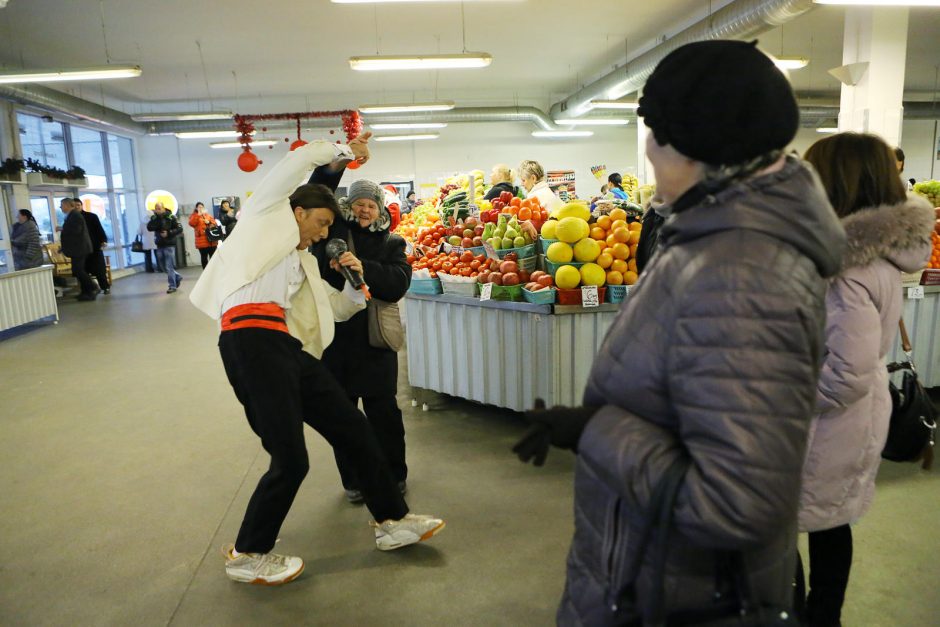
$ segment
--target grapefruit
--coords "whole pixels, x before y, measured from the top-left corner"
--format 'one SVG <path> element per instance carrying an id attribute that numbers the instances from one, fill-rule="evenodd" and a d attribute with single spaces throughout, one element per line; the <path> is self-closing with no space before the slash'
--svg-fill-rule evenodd
<path id="1" fill-rule="evenodd" d="M 579 202 L 571 202 L 552 212 L 552 217 L 561 220 L 568 217 L 575 217 L 583 220 L 586 222 L 590 219 L 591 215 L 590 210 L 586 204 Z"/>
<path id="2" fill-rule="evenodd" d="M 606 273 L 602 267 L 594 263 L 585 263 L 580 270 L 580 277 L 583 285 L 588 285 L 603 286 L 606 279 Z"/>
<path id="3" fill-rule="evenodd" d="M 573 249 L 574 259 L 578 262 L 592 262 L 597 259 L 601 252 L 600 247 L 596 240 L 588 237 L 581 240 L 576 243 Z"/>
<path id="4" fill-rule="evenodd" d="M 546 252 L 546 258 L 553 263 L 568 263 L 573 259 L 574 252 L 571 246 L 563 242 L 556 242 L 551 244 Z"/>
<path id="5" fill-rule="evenodd" d="M 561 289 L 573 289 L 579 285 L 581 278 L 581 274 L 575 266 L 565 265 L 558 268 L 554 278 L 556 286 Z"/>
<path id="6" fill-rule="evenodd" d="M 555 220 L 549 220 L 542 225 L 541 230 L 541 236 L 546 239 L 556 239 L 556 228 L 559 223 Z"/>
<path id="7" fill-rule="evenodd" d="M 567 217 L 558 221 L 556 229 L 556 236 L 560 241 L 572 244 L 588 236 L 590 231 L 587 221 L 576 217 Z"/>

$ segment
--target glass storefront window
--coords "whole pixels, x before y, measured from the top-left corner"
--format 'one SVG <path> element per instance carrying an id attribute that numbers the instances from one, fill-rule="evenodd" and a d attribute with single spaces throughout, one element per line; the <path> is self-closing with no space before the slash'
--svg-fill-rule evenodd
<path id="1" fill-rule="evenodd" d="M 136 179 L 134 170 L 133 151 L 133 144 L 131 139 L 108 134 L 107 138 L 113 189 L 136 189 Z"/>
<path id="2" fill-rule="evenodd" d="M 35 219 L 38 226 L 44 242 L 49 243 L 53 241 L 54 227 L 49 198 L 46 196 L 32 196 L 30 199 L 30 209 Z"/>
<path id="3" fill-rule="evenodd" d="M 24 159 L 34 159 L 45 165 L 56 167 L 65 170 L 69 168 L 66 151 L 64 127 L 62 123 L 53 121 L 48 121 L 40 117 L 21 113 L 16 113 Z"/>
<path id="4" fill-rule="evenodd" d="M 103 190 L 98 192 L 87 192 L 80 194 L 79 198 L 82 202 L 84 210 L 94 214 L 98 217 L 107 236 L 109 245 L 113 245 L 115 241 L 108 194 Z"/>
<path id="5" fill-rule="evenodd" d="M 143 262 L 142 256 L 133 257 L 129 246 L 135 239 L 140 231 L 140 225 L 144 221 L 139 214 L 139 206 L 137 193 L 115 193 L 116 207 L 120 218 L 121 226 L 122 244 L 124 245 L 125 257 L 125 264 L 130 265 Z"/>
<path id="6" fill-rule="evenodd" d="M 73 162 L 85 170 L 89 188 L 96 189 L 107 189 L 108 183 L 101 132 L 72 125 L 71 131 Z"/>

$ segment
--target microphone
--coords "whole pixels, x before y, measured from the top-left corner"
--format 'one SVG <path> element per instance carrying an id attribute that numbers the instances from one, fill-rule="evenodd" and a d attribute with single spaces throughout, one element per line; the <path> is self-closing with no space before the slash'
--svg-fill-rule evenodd
<path id="1" fill-rule="evenodd" d="M 339 258 L 343 253 L 348 252 L 348 247 L 345 241 L 339 238 L 335 238 L 328 241 L 326 245 L 325 252 L 330 259 L 335 260 L 339 263 Z M 340 271 L 346 280 L 355 289 L 362 289 L 365 285 L 360 273 L 340 264 Z"/>

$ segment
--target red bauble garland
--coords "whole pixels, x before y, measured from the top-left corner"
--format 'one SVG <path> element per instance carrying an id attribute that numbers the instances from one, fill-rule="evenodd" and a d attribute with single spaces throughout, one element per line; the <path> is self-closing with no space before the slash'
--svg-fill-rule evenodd
<path id="1" fill-rule="evenodd" d="M 243 152 L 238 158 L 237 163 L 239 168 L 245 172 L 252 172 L 262 163 L 255 154 L 246 146 Z"/>
<path id="2" fill-rule="evenodd" d="M 241 170 L 248 172 L 254 171 L 261 162 L 251 151 L 251 143 L 256 121 L 271 120 L 295 120 L 297 124 L 297 140 L 290 144 L 291 151 L 308 143 L 301 138 L 301 120 L 334 117 L 340 117 L 342 121 L 342 127 L 347 137 L 347 141 L 351 141 L 361 133 L 363 125 L 359 112 L 354 110 L 340 110 L 336 111 L 313 111 L 309 112 L 245 115 L 236 114 L 234 118 L 236 130 L 239 134 L 238 140 L 244 147 L 244 151 L 238 158 L 238 165 Z M 357 161 L 352 161 L 347 167 L 355 169 L 361 166 Z M 262 127 L 262 131 L 266 131 L 268 127 Z"/>

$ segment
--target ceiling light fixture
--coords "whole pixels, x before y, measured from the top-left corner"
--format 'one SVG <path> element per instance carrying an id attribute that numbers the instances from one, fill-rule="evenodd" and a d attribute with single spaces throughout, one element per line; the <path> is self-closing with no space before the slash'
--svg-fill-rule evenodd
<path id="1" fill-rule="evenodd" d="M 379 130 L 410 129 L 422 129 L 443 128 L 447 127 L 447 123 L 421 122 L 416 123 L 384 123 L 370 124 L 371 129 Z"/>
<path id="2" fill-rule="evenodd" d="M 367 114 L 390 113 L 413 112 L 445 111 L 454 109 L 455 105 L 454 101 L 440 101 L 438 102 L 402 104 L 377 104 L 361 105 L 358 109 L 360 113 Z"/>
<path id="3" fill-rule="evenodd" d="M 572 130 L 568 131 L 564 130 L 538 130 L 531 133 L 532 137 L 545 138 L 563 138 L 588 137 L 594 135 L 593 131 L 580 131 Z"/>
<path id="4" fill-rule="evenodd" d="M 606 109 L 629 110 L 636 110 L 639 106 L 639 102 L 632 102 L 616 100 L 592 100 L 589 104 L 590 109 Z"/>
<path id="5" fill-rule="evenodd" d="M 211 143 L 209 147 L 216 149 L 244 147 L 242 143 L 236 141 L 234 142 L 219 142 Z M 278 143 L 276 140 L 253 140 L 250 145 L 251 147 L 266 146 L 272 146 Z"/>
<path id="6" fill-rule="evenodd" d="M 413 134 L 395 135 L 377 136 L 372 138 L 373 140 L 378 142 L 393 141 L 421 140 L 430 140 L 439 138 L 439 133 L 428 133 L 426 134 Z"/>
<path id="7" fill-rule="evenodd" d="M 620 118 L 572 118 L 568 119 L 558 119 L 554 120 L 555 123 L 561 125 L 584 126 L 624 126 L 629 124 L 629 120 Z"/>
<path id="8" fill-rule="evenodd" d="M 179 132 L 175 133 L 175 136 L 180 139 L 203 139 L 226 138 L 235 138 L 240 136 L 240 132 L 233 130 L 222 130 L 218 131 L 197 131 Z"/>
<path id="9" fill-rule="evenodd" d="M 817 129 L 816 127 L 816 132 L 821 133 L 838 133 L 839 131 L 838 127 L 818 127 Z"/>
<path id="10" fill-rule="evenodd" d="M 781 70 L 797 70 L 806 67 L 809 63 L 809 59 L 804 57 L 778 57 L 772 59 L 777 68 Z"/>
<path id="11" fill-rule="evenodd" d="M 217 111 L 215 112 L 199 112 L 177 113 L 144 113 L 130 115 L 133 121 L 140 122 L 190 121 L 195 120 L 218 120 L 231 119 L 234 115 L 229 111 Z"/>
<path id="12" fill-rule="evenodd" d="M 815 4 L 854 6 L 875 6 L 898 7 L 936 7 L 940 6 L 940 0 L 814 0 Z"/>
<path id="13" fill-rule="evenodd" d="M 133 65 L 131 66 L 107 66 L 78 69 L 28 70 L 9 72 L 3 72 L 0 76 L 0 84 L 33 83 L 58 82 L 90 80 L 100 80 L 139 77 L 142 73 L 140 66 Z"/>
<path id="14" fill-rule="evenodd" d="M 481 68 L 489 66 L 492 60 L 492 56 L 486 53 L 472 53 L 389 56 L 373 56 L 349 57 L 350 68 L 357 71 L 418 70 L 441 69 L 460 69 Z"/>

